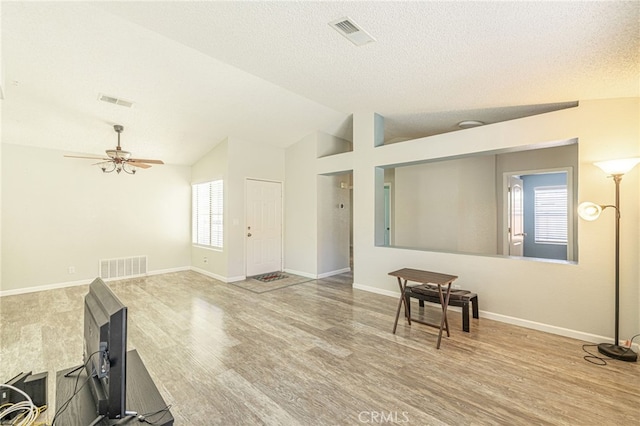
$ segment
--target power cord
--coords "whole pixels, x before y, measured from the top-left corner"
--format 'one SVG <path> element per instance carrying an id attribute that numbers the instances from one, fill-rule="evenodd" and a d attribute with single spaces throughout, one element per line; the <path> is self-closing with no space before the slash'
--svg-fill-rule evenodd
<path id="1" fill-rule="evenodd" d="M 88 383 L 92 376 L 88 376 L 82 385 L 78 388 L 79 379 L 83 371 L 89 363 L 94 355 L 104 351 L 98 350 L 89 355 L 87 360 L 81 368 L 79 368 L 77 374 L 73 392 L 71 396 L 59 407 L 58 406 L 51 423 L 51 426 L 54 426 L 58 416 L 62 414 L 68 407 L 73 399 L 84 387 Z"/>
<path id="2" fill-rule="evenodd" d="M 608 357 L 607 358 L 596 355 L 590 352 L 586 348 L 592 347 L 596 347 L 599 345 L 591 344 L 584 344 L 582 346 L 582 350 L 588 354 L 582 357 L 586 361 L 599 366 L 606 366 Z M 625 351 L 621 354 L 623 355 L 627 353 L 632 350 L 633 342 L 635 338 L 640 337 L 640 334 L 637 334 L 630 338 L 629 344 Z"/>
<path id="3" fill-rule="evenodd" d="M 155 425 L 160 425 L 160 421 L 168 414 L 170 409 L 173 406 L 170 404 L 165 407 L 161 409 L 154 412 L 146 413 L 138 415 L 137 418 L 139 422 L 143 422 L 147 424 L 157 426 Z M 162 414 L 161 416 L 152 421 L 150 418 L 158 415 Z"/>

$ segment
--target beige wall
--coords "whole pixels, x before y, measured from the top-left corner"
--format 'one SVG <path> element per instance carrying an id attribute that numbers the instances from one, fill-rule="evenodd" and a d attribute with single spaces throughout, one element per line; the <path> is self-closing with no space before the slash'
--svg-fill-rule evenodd
<path id="1" fill-rule="evenodd" d="M 192 266 L 197 270 L 226 282 L 241 280 L 245 278 L 246 238 L 245 210 L 246 198 L 246 179 L 250 178 L 280 182 L 284 181 L 284 149 L 271 147 L 267 144 L 250 143 L 236 138 L 226 138 L 192 167 L 192 183 L 224 178 L 224 246 L 222 250 L 214 250 L 193 246 L 191 251 L 192 255 Z"/>
<path id="2" fill-rule="evenodd" d="M 190 246 L 190 183 L 225 176 L 225 193 L 234 195 L 225 201 L 227 258 L 209 265 L 206 272 L 229 279 L 244 275 L 244 181 L 249 178 L 285 181 L 284 269 L 312 276 L 318 276 L 318 232 L 328 213 L 318 208 L 318 175 L 353 171 L 353 237 L 355 270 L 354 287 L 393 296 L 397 291 L 397 283 L 386 273 L 402 267 L 414 267 L 458 274 L 460 286 L 480 293 L 483 316 L 577 337 L 613 336 L 613 219 L 607 211 L 598 222 L 578 222 L 579 256 L 578 265 L 381 247 L 374 245 L 376 182 L 385 180 L 375 172 L 378 167 L 493 150 L 541 146 L 554 142 L 579 138 L 578 199 L 612 204 L 614 186 L 592 162 L 614 158 L 640 156 L 639 98 L 581 101 L 577 108 L 375 148 L 375 114 L 369 113 L 354 114 L 354 151 L 317 159 L 317 135 L 311 135 L 285 151 L 229 139 L 192 167 L 158 166 L 133 176 L 103 175 L 83 162 L 64 159 L 61 152 L 4 144 L 2 154 L 2 290 L 21 289 L 92 279 L 97 272 L 97 259 L 148 254 L 150 271 L 187 267 L 202 268 L 198 260 L 203 254 Z M 640 226 L 640 166 L 622 179 L 623 231 L 621 237 L 621 336 L 628 336 L 640 326 L 639 254 Z M 68 274 L 67 266 L 76 266 L 75 277 Z"/>
<path id="3" fill-rule="evenodd" d="M 246 179 L 264 180 L 278 182 L 283 182 L 285 175 L 285 156 L 284 149 L 274 147 L 266 141 L 262 143 L 251 143 L 235 138 L 229 138 L 229 183 L 228 187 L 229 195 L 229 210 L 225 211 L 227 222 L 225 230 L 228 234 L 229 267 L 227 278 L 232 281 L 244 279 L 246 272 L 245 262 L 246 258 Z"/>
<path id="4" fill-rule="evenodd" d="M 318 204 L 318 264 L 317 275 L 321 277 L 347 271 L 349 270 L 350 230 L 351 222 L 350 189 L 341 187 L 341 182 L 349 182 L 351 176 L 343 174 L 323 176 L 317 176 Z"/>
<path id="5" fill-rule="evenodd" d="M 347 141 L 317 131 L 286 149 L 285 222 L 284 269 L 289 272 L 313 278 L 325 276 L 349 270 L 352 217 L 352 190 L 340 188 L 340 182 L 347 182 L 350 186 L 353 181 L 351 173 L 352 152 L 347 151 L 327 157 L 327 147 L 335 147 L 350 148 Z M 343 210 L 338 207 L 341 202 L 346 206 Z M 323 170 L 323 176 L 318 175 L 319 168 Z M 343 151 L 334 149 L 333 153 Z"/>
<path id="6" fill-rule="evenodd" d="M 2 291 L 33 289 L 90 281 L 99 274 L 99 260 L 141 255 L 148 255 L 148 271 L 153 272 L 188 268 L 190 264 L 189 248 L 190 168 L 185 166 L 159 165 L 132 175 L 104 174 L 89 161 L 65 158 L 62 151 L 3 144 L 2 169 Z M 69 267 L 75 268 L 75 273 L 69 273 Z"/>
<path id="7" fill-rule="evenodd" d="M 285 157 L 285 175 L 286 183 L 284 189 L 284 269 L 292 273 L 303 274 L 313 276 L 317 273 L 317 258 L 318 234 L 317 230 L 318 216 L 316 184 L 317 176 L 315 172 L 316 164 L 316 147 L 317 135 L 314 133 L 306 137 L 286 150 Z"/>
<path id="8" fill-rule="evenodd" d="M 394 245 L 401 247 L 495 255 L 497 243 L 496 222 L 495 155 L 483 155 L 395 168 L 394 203 Z"/>
<path id="9" fill-rule="evenodd" d="M 458 283 L 464 288 L 478 292 L 485 316 L 563 334 L 581 337 L 598 336 L 612 337 L 613 332 L 613 252 L 614 235 L 613 218 L 605 216 L 597 222 L 578 222 L 579 264 L 567 264 L 471 255 L 465 255 L 381 247 L 375 245 L 375 167 L 503 149 L 546 146 L 550 143 L 579 138 L 578 199 L 609 203 L 613 201 L 613 185 L 592 162 L 623 157 L 640 156 L 638 111 L 639 98 L 624 98 L 609 100 L 581 101 L 579 107 L 441 135 L 374 148 L 374 113 L 354 113 L 354 152 L 317 160 L 316 174 L 354 169 L 354 287 L 391 295 L 397 293 L 397 283 L 387 272 L 403 267 L 412 267 L 454 273 L 460 276 Z M 621 253 L 621 336 L 628 336 L 637 330 L 639 298 L 638 246 L 640 166 L 623 178 L 623 229 Z M 310 215 L 305 227 L 314 227 L 317 222 Z M 292 151 L 286 162 L 297 161 Z M 309 186 L 300 189 L 308 199 Z M 298 192 L 290 190 L 289 197 L 294 197 Z"/>
<path id="10" fill-rule="evenodd" d="M 228 140 L 226 139 L 219 143 L 208 153 L 204 156 L 191 167 L 191 184 L 200 183 L 214 180 L 223 179 L 224 227 L 223 246 L 223 250 L 205 248 L 191 245 L 191 233 L 189 236 L 189 243 L 191 247 L 191 266 L 197 270 L 218 279 L 225 281 L 228 275 L 228 250 L 225 250 L 229 243 L 229 236 L 227 231 L 229 208 L 228 200 L 229 196 L 228 167 Z M 191 211 L 191 204 L 189 204 L 189 211 Z M 191 216 L 188 223 L 191 224 Z"/>

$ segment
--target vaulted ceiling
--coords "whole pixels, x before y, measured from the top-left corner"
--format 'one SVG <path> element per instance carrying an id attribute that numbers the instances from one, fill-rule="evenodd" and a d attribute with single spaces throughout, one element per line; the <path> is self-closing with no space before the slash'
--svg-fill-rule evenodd
<path id="1" fill-rule="evenodd" d="M 142 2 L 2 2 L 2 142 L 97 154 L 116 145 L 113 124 L 123 124 L 122 145 L 140 158 L 159 158 L 174 164 L 191 164 L 227 136 L 286 148 L 317 129 L 348 138 L 350 115 L 356 111 L 378 112 L 388 121 L 388 139 L 422 136 L 455 130 L 457 121 L 475 118 L 489 123 L 561 108 L 577 100 L 640 96 L 640 2 L 378 2 L 308 1 L 288 2 L 146 1 Z M 377 41 L 357 47 L 327 24 L 347 16 Z M 131 108 L 97 100 L 101 94 L 134 102 Z"/>

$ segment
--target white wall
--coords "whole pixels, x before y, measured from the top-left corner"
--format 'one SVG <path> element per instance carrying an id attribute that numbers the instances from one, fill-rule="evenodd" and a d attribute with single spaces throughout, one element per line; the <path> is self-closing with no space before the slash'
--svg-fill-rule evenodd
<path id="1" fill-rule="evenodd" d="M 288 148 L 285 153 L 285 169 L 286 183 L 284 189 L 284 269 L 292 273 L 300 273 L 313 276 L 317 276 L 318 219 L 316 170 L 316 148 L 317 134 L 311 134 Z"/>
<path id="2" fill-rule="evenodd" d="M 229 182 L 228 187 L 229 195 L 228 202 L 229 210 L 225 211 L 228 219 L 224 230 L 228 233 L 229 262 L 228 269 L 228 280 L 244 279 L 246 272 L 246 180 L 251 179 L 265 180 L 277 182 L 283 182 L 285 177 L 285 153 L 284 149 L 271 146 L 268 142 L 262 143 L 252 143 L 235 138 L 229 138 Z"/>
<path id="3" fill-rule="evenodd" d="M 395 168 L 395 205 L 393 209 L 394 214 L 394 245 L 401 247 L 484 254 L 496 254 L 497 239 L 496 226 L 495 155 L 483 155 Z"/>
<path id="4" fill-rule="evenodd" d="M 229 235 L 227 231 L 228 225 L 227 219 L 229 212 L 228 151 L 228 140 L 226 139 L 217 144 L 213 149 L 204 156 L 191 167 L 191 184 L 200 183 L 214 180 L 223 179 L 224 226 L 223 245 L 223 250 L 218 250 L 210 249 L 191 245 L 191 234 L 189 237 L 189 243 L 191 246 L 191 264 L 193 268 L 201 272 L 221 280 L 226 281 L 228 274 L 228 247 L 230 239 Z M 190 228 L 191 216 L 188 223 Z M 189 211 L 191 211 L 191 204 L 189 204 Z"/>
<path id="5" fill-rule="evenodd" d="M 318 264 L 317 275 L 321 277 L 331 275 L 349 270 L 350 252 L 350 232 L 351 220 L 350 189 L 341 187 L 341 182 L 349 182 L 349 175 L 317 176 L 318 204 Z"/>
<path id="6" fill-rule="evenodd" d="M 132 175 L 104 174 L 89 161 L 65 158 L 62 151 L 3 144 L 2 167 L 2 291 L 32 289 L 81 281 L 89 281 L 99 275 L 99 259 L 147 255 L 149 272 L 188 268 L 190 263 L 189 248 L 190 168 L 183 166 L 159 165 Z M 75 273 L 69 273 L 69 267 L 75 267 Z"/>
<path id="7" fill-rule="evenodd" d="M 246 208 L 246 178 L 283 182 L 284 178 L 284 149 L 275 148 L 267 144 L 251 143 L 235 138 L 229 137 L 220 143 L 192 167 L 193 183 L 224 178 L 224 246 L 222 250 L 215 250 L 192 246 L 192 264 L 195 269 L 225 282 L 241 280 L 245 278 L 246 241 Z"/>
<path id="8" fill-rule="evenodd" d="M 316 133 L 317 142 L 317 158 L 352 151 L 352 142 L 346 140 L 338 137 L 321 132 Z"/>
<path id="9" fill-rule="evenodd" d="M 613 185 L 592 162 L 600 160 L 640 156 L 639 98 L 625 98 L 609 100 L 581 101 L 579 107 L 411 141 L 374 148 L 374 113 L 354 113 L 354 153 L 321 158 L 316 163 L 316 175 L 352 168 L 354 178 L 354 287 L 392 295 L 398 291 L 396 282 L 387 272 L 404 267 L 413 267 L 457 274 L 462 287 L 479 293 L 481 310 L 491 317 L 561 333 L 613 337 L 613 249 L 614 235 L 613 218 L 602 217 L 598 222 L 578 222 L 579 263 L 575 265 L 472 255 L 465 255 L 401 249 L 375 246 L 374 219 L 376 167 L 502 149 L 545 145 L 551 142 L 579 138 L 578 199 L 607 203 L 613 202 Z M 624 177 L 622 190 L 623 228 L 621 246 L 621 336 L 628 336 L 637 331 L 640 300 L 638 255 L 640 166 Z M 318 226 L 312 212 L 306 214 L 306 203 L 294 203 L 304 209 L 295 224 L 297 229 L 307 231 Z M 308 200 L 314 187 L 310 185 L 287 186 L 287 197 Z M 308 155 L 289 149 L 287 159 L 287 171 L 299 159 L 311 171 Z M 307 180 L 312 171 L 305 172 L 298 167 L 296 181 Z"/>

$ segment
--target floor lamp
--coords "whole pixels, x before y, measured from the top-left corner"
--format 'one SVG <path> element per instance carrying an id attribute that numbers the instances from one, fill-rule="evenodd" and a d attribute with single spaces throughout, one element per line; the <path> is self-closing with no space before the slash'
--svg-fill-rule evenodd
<path id="1" fill-rule="evenodd" d="M 578 213 L 581 218 L 588 221 L 596 220 L 604 209 L 610 207 L 614 208 L 616 212 L 615 229 L 615 331 L 614 344 L 603 343 L 598 345 L 598 351 L 602 354 L 615 359 L 630 362 L 637 362 L 637 354 L 629 348 L 625 347 L 619 345 L 619 269 L 620 259 L 619 255 L 620 247 L 620 183 L 623 175 L 631 170 L 640 162 L 640 158 L 630 158 L 628 159 L 615 160 L 593 163 L 614 179 L 615 187 L 615 205 L 599 205 L 594 203 L 588 202 L 581 203 L 578 208 Z"/>

